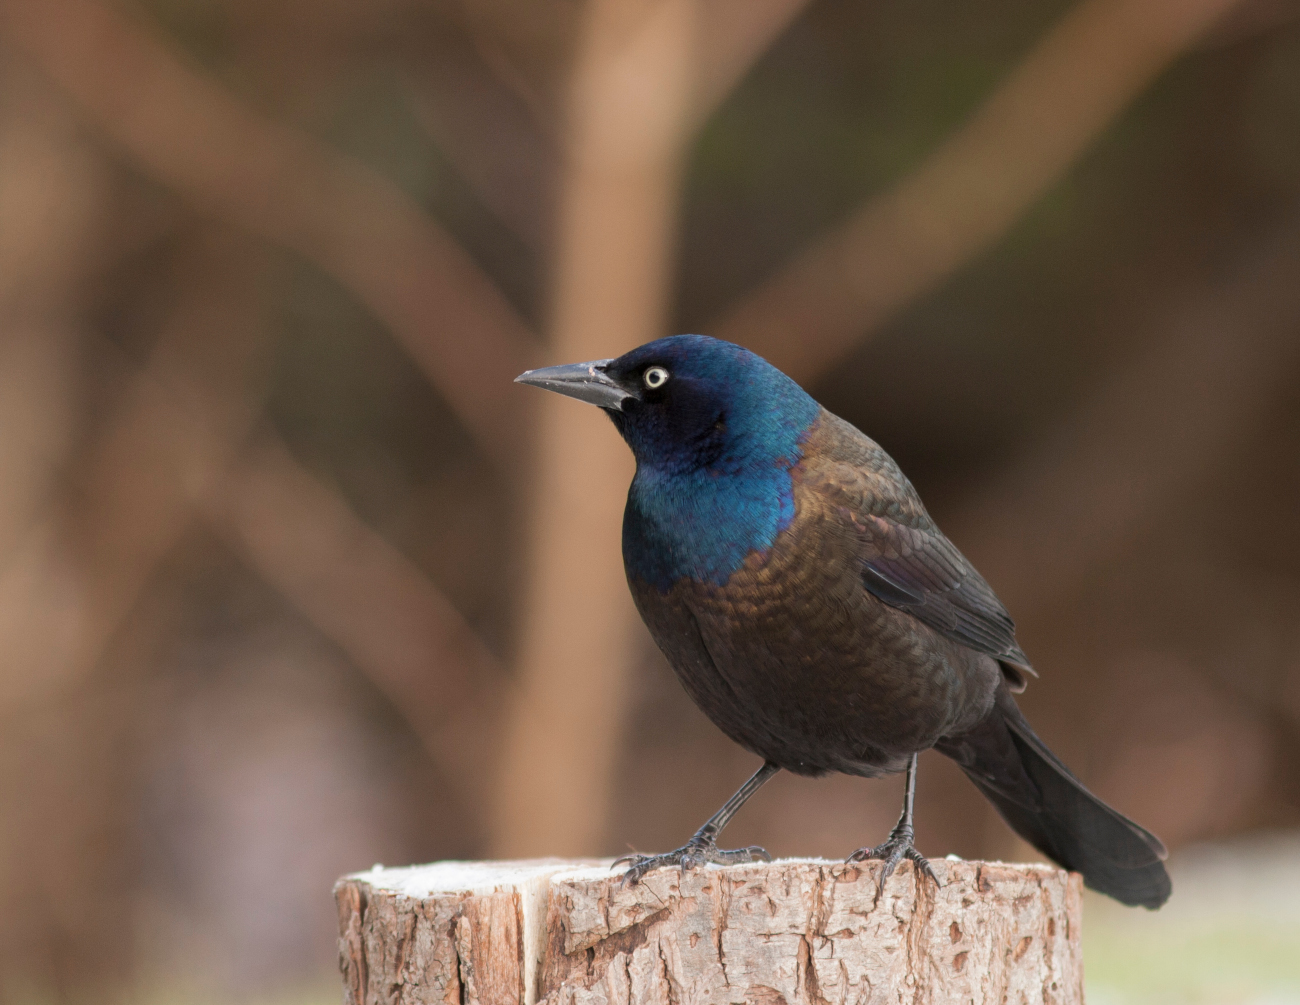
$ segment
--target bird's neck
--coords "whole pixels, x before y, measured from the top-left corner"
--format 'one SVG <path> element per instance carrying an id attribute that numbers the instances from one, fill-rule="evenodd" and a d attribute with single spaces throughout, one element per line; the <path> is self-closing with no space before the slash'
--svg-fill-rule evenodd
<path id="1" fill-rule="evenodd" d="M 683 473 L 640 463 L 629 492 L 623 527 L 624 559 L 629 575 L 643 580 L 665 593 L 680 578 L 721 585 L 755 552 L 766 551 L 794 517 L 792 471 L 803 454 L 797 441 L 786 452 L 740 468 L 727 466 L 703 467 Z"/>

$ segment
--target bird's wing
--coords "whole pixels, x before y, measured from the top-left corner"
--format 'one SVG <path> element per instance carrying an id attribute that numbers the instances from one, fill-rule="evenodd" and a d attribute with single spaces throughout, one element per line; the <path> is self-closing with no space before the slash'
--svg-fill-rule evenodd
<path id="1" fill-rule="evenodd" d="M 866 589 L 885 603 L 908 612 L 946 637 L 1032 673 L 1026 657 L 1015 641 L 1015 624 L 988 584 L 950 541 L 936 530 L 915 527 L 869 513 L 849 513 L 862 542 L 862 580 Z"/>
<path id="2" fill-rule="evenodd" d="M 1035 674 L 1025 655 L 1015 641 L 1014 622 L 985 580 L 933 522 L 907 478 L 883 449 L 846 421 L 824 411 L 822 436 L 804 465 L 803 478 L 809 488 L 852 523 L 859 539 L 863 587 L 883 602 L 908 613 L 946 637 L 1001 661 L 1013 690 L 1023 690 L 1024 673 Z"/>

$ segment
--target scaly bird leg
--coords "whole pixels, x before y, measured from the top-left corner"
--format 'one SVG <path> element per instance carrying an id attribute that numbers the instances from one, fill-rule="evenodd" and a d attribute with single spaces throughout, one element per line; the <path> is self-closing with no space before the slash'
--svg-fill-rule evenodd
<path id="1" fill-rule="evenodd" d="M 634 854 L 622 857 L 613 863 L 613 867 L 630 863 L 623 877 L 624 883 L 635 885 L 646 873 L 664 866 L 676 865 L 683 871 L 711 862 L 725 865 L 771 859 L 766 850 L 758 846 L 732 850 L 719 849 L 716 842 L 717 836 L 746 801 L 781 768 L 766 761 L 763 766 L 701 827 L 685 846 L 674 851 L 657 855 Z"/>
<path id="2" fill-rule="evenodd" d="M 917 762 L 917 754 L 913 753 L 909 762 L 906 774 L 906 788 L 904 806 L 899 820 L 886 842 L 873 848 L 867 847 L 861 848 L 850 855 L 847 862 L 859 862 L 873 859 L 884 860 L 884 865 L 878 880 L 878 890 L 883 893 L 884 885 L 900 861 L 905 858 L 913 862 L 916 869 L 938 884 L 938 880 L 928 862 L 914 847 L 913 811 Z"/>

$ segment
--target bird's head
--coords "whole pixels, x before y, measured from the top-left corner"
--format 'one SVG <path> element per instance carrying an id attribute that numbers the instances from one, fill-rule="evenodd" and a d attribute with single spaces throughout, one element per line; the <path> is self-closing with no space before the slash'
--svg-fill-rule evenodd
<path id="1" fill-rule="evenodd" d="M 531 370 L 517 377 L 518 382 L 536 385 L 600 406 L 607 412 L 635 454 L 639 466 L 671 473 L 685 473 L 706 469 L 723 474 L 796 461 L 798 441 L 819 414 L 819 406 L 794 381 L 760 357 L 738 345 L 700 335 L 679 335 L 647 343 L 617 358 Z"/>

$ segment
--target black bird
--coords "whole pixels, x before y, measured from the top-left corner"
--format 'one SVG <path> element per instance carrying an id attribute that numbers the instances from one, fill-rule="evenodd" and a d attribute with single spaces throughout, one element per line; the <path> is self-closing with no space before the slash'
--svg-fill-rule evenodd
<path id="1" fill-rule="evenodd" d="M 1126 904 L 1158 908 L 1171 894 L 1160 840 L 1092 795 L 1032 731 L 1013 699 L 1034 672 L 1015 640 L 1014 624 L 988 584 L 934 524 L 907 478 L 883 449 L 856 428 L 824 409 L 787 376 L 743 347 L 702 336 L 683 335 L 651 342 L 617 358 L 528 371 L 517 379 L 602 407 L 637 458 L 623 523 L 624 566 L 638 610 L 692 699 L 728 737 L 764 759 L 764 765 L 681 849 L 657 856 L 630 856 L 626 878 L 633 883 L 653 868 L 767 859 L 764 849 L 720 850 L 715 838 L 743 803 L 780 769 L 812 777 L 835 771 L 872 778 L 907 771 L 903 816 L 884 844 L 855 851 L 850 860 L 884 859 L 881 884 L 903 857 L 933 879 L 931 868 L 913 845 L 912 813 L 918 752 L 933 747 L 956 761 L 1017 833 L 1051 859 L 1082 874 L 1087 885 Z"/>

